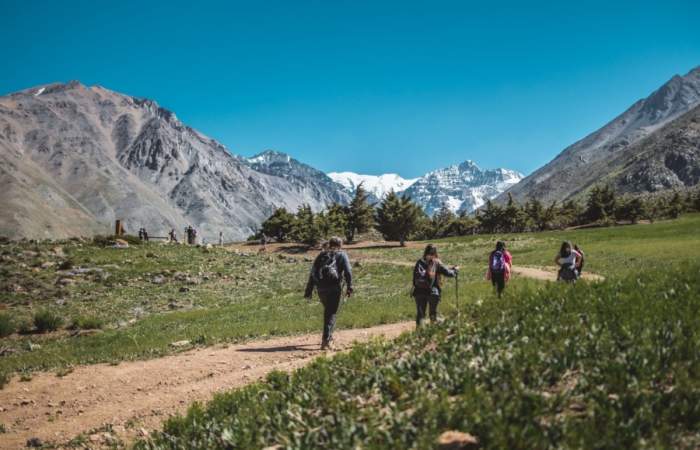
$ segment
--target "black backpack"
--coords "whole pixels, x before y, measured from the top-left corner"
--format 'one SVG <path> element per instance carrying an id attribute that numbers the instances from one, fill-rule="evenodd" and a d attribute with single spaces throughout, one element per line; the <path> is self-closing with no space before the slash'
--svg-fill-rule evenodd
<path id="1" fill-rule="evenodd" d="M 340 284 L 340 276 L 337 264 L 336 252 L 325 251 L 319 255 L 319 259 L 314 268 L 313 276 L 317 285 L 322 288 L 336 286 Z"/>
<path id="2" fill-rule="evenodd" d="M 558 275 L 558 279 L 568 282 L 572 282 L 577 280 L 578 275 L 575 269 L 568 265 L 565 265 L 560 268 Z"/>
<path id="3" fill-rule="evenodd" d="M 427 264 L 422 261 L 417 261 L 414 271 L 413 282 L 414 288 L 422 290 L 428 290 L 432 289 L 435 280 L 430 278 Z"/>

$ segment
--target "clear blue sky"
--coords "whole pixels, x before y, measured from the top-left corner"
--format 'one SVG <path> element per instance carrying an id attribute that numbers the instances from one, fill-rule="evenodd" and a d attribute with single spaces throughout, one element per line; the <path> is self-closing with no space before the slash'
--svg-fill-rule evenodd
<path id="1" fill-rule="evenodd" d="M 386 1 L 280 1 L 248 2 L 170 1 L 58 1 L 0 0 L 2 56 L 0 94 L 51 82 L 75 79 L 133 95 L 152 98 L 175 113 L 186 123 L 227 145 L 234 153 L 250 155 L 268 148 L 283 151 L 324 171 L 347 170 L 375 174 L 394 171 L 408 177 L 470 158 L 484 167 L 508 167 L 528 173 L 550 160 L 563 148 L 604 124 L 638 99 L 644 97 L 676 73 L 683 74 L 700 63 L 700 1 L 554 1 L 550 2 Z"/>

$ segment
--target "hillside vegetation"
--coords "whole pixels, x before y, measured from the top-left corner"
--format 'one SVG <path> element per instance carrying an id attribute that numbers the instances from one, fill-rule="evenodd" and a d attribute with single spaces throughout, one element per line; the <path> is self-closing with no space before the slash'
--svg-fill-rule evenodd
<path id="1" fill-rule="evenodd" d="M 203 248 L 152 243 L 116 249 L 87 242 L 68 241 L 61 243 L 10 243 L 0 246 L 0 291 L 0 326 L 11 334 L 1 339 L 0 374 L 65 368 L 77 364 L 151 358 L 188 348 L 223 342 L 238 342 L 258 337 L 307 333 L 320 329 L 321 305 L 301 298 L 312 254 L 285 254 L 271 248 L 267 254 L 233 248 Z M 486 258 L 498 237 L 506 240 L 517 266 L 548 267 L 563 238 L 578 242 L 587 253 L 587 270 L 612 278 L 638 274 L 644 270 L 681 266 L 696 259 L 700 251 L 700 215 L 690 214 L 676 220 L 643 225 L 569 231 L 461 237 L 437 241 L 443 261 L 460 265 L 460 294 L 462 303 L 492 300 L 491 287 L 484 280 Z M 350 257 L 360 265 L 355 267 L 356 295 L 342 307 L 338 324 L 339 328 L 361 327 L 414 319 L 415 307 L 409 294 L 412 263 L 420 256 L 422 243 L 403 248 L 392 246 L 349 249 Z M 505 293 L 517 299 L 521 293 L 543 286 L 544 282 L 516 277 Z M 41 333 L 34 320 L 47 312 L 59 318 L 58 331 Z M 446 284 L 441 314 L 453 314 L 455 306 L 453 281 Z M 169 344 L 186 339 L 190 345 L 176 349 Z"/>
<path id="2" fill-rule="evenodd" d="M 324 449 L 329 448 L 435 448 L 437 438 L 445 431 L 460 431 L 474 436 L 482 448 L 696 448 L 700 443 L 700 310 L 700 265 L 696 262 L 679 268 L 646 270 L 599 284 L 581 284 L 575 287 L 556 284 L 521 292 L 502 301 L 491 300 L 468 304 L 461 317 L 393 341 L 360 346 L 348 354 L 321 360 L 292 374 L 274 372 L 263 382 L 216 397 L 208 406 L 194 405 L 185 416 L 169 420 L 160 434 L 137 445 L 137 449 L 252 448 Z"/>

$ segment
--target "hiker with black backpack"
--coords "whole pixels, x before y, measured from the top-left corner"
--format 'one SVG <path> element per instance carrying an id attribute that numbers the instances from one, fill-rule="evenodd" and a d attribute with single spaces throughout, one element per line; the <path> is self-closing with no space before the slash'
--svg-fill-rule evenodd
<path id="1" fill-rule="evenodd" d="M 336 236 L 329 240 L 328 245 L 317 257 L 313 263 L 304 296 L 307 300 L 312 298 L 313 290 L 315 288 L 324 307 L 324 321 L 321 350 L 332 348 L 332 335 L 342 295 L 343 281 L 346 285 L 346 294 L 348 298 L 353 294 L 351 265 L 347 254 L 341 250 L 342 240 Z"/>
<path id="2" fill-rule="evenodd" d="M 491 280 L 492 284 L 496 291 L 498 298 L 501 298 L 503 292 L 506 284 L 510 278 L 512 267 L 512 256 L 506 249 L 506 245 L 504 241 L 497 241 L 495 250 L 490 253 L 487 274 L 487 279 Z"/>
<path id="3" fill-rule="evenodd" d="M 577 269 L 581 262 L 581 254 L 574 249 L 570 241 L 564 241 L 561 246 L 554 260 L 559 267 L 557 281 L 563 281 L 569 283 L 575 283 L 579 276 Z"/>
<path id="4" fill-rule="evenodd" d="M 441 282 L 441 276 L 452 277 L 457 277 L 459 268 L 456 266 L 449 268 L 440 261 L 436 245 L 428 244 L 424 251 L 423 257 L 416 262 L 413 273 L 413 286 L 412 295 L 415 300 L 417 312 L 416 317 L 416 324 L 417 328 L 423 324 L 426 314 L 426 309 L 428 309 L 431 322 L 437 322 L 437 308 L 441 298 L 442 287 Z"/>

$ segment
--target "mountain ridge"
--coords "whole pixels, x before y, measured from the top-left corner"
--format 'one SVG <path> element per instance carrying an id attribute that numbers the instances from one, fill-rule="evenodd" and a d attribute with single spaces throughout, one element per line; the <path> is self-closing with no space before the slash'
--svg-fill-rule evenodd
<path id="1" fill-rule="evenodd" d="M 200 236 L 213 241 L 222 231 L 226 240 L 242 239 L 253 233 L 262 221 L 278 206 L 294 210 L 302 204 L 308 204 L 318 211 L 334 200 L 338 193 L 310 180 L 286 178 L 257 171 L 217 141 L 180 122 L 176 115 L 152 100 L 129 96 L 97 86 L 88 87 L 76 81 L 65 83 L 50 83 L 0 97 L 0 184 L 7 187 L 0 195 L 0 205 L 6 213 L 0 215 L 0 234 L 12 237 L 66 237 L 101 232 L 110 234 L 115 218 L 124 219 L 129 232 L 141 227 L 150 229 L 152 235 L 164 235 L 171 227 L 179 231 L 189 223 L 200 229 Z"/>
<path id="2" fill-rule="evenodd" d="M 619 115 L 598 129 L 563 150 L 549 162 L 526 177 L 519 183 L 497 197 L 496 202 L 506 202 L 508 192 L 517 200 L 522 202 L 531 197 L 547 202 L 580 197 L 602 177 L 621 168 L 611 163 L 624 164 L 617 155 L 680 117 L 700 104 L 700 65 L 683 76 L 675 75 L 645 98 L 638 100 Z"/>

